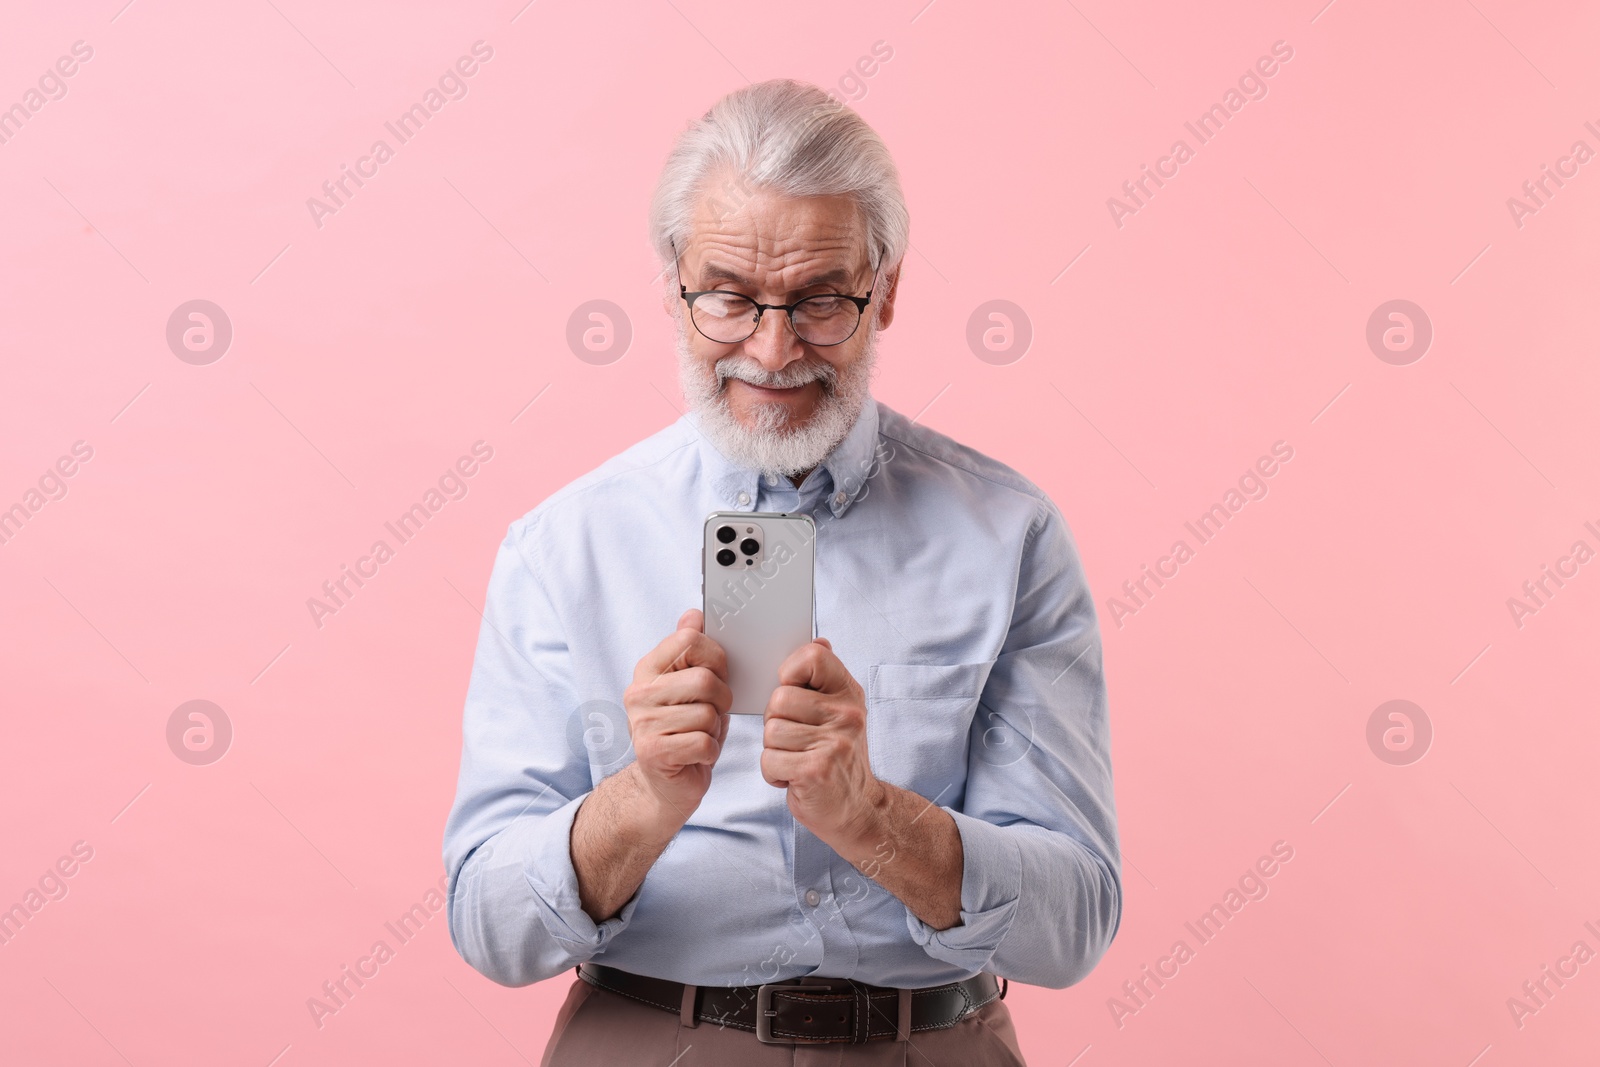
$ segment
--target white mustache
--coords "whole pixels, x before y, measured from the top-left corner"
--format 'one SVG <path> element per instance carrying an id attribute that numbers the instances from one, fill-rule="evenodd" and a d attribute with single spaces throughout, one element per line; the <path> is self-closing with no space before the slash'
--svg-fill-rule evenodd
<path id="1" fill-rule="evenodd" d="M 767 388 L 779 389 L 792 388 L 819 380 L 825 392 L 831 391 L 837 380 L 837 373 L 831 365 L 799 362 L 776 372 L 766 371 L 750 357 L 734 356 L 718 361 L 715 367 L 719 392 L 729 378 L 736 378 L 749 384 Z"/>

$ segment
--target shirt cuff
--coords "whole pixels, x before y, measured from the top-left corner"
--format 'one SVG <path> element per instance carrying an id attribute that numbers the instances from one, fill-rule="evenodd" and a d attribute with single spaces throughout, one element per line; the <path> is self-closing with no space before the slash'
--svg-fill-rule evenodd
<path id="1" fill-rule="evenodd" d="M 930 956 L 974 973 L 986 968 L 1016 915 L 1021 885 L 1022 861 L 1020 844 L 1005 828 L 945 807 L 956 823 L 963 847 L 963 870 L 961 892 L 961 923 L 945 930 L 935 930 L 906 908 L 909 934 Z"/>
<path id="2" fill-rule="evenodd" d="M 504 845 L 525 857 L 524 874 L 533 895 L 536 911 L 551 936 L 566 945 L 575 958 L 587 958 L 599 952 L 629 923 L 638 902 L 637 891 L 616 916 L 596 924 L 581 906 L 577 876 L 571 857 L 571 830 L 578 809 L 590 794 L 585 793 L 540 818 L 515 822 Z"/>

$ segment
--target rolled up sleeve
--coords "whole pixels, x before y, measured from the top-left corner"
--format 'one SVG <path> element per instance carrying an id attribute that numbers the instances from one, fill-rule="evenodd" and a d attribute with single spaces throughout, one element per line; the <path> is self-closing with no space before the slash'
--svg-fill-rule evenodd
<path id="1" fill-rule="evenodd" d="M 631 899 L 616 916 L 597 924 L 582 908 L 569 845 L 573 819 L 594 785 L 588 763 L 562 742 L 577 701 L 569 678 L 570 662 L 561 624 L 540 580 L 537 511 L 512 524 L 497 553 L 487 593 L 463 718 L 462 758 L 456 798 L 444 831 L 444 858 L 450 881 L 447 907 L 451 937 L 458 952 L 473 967 L 499 984 L 518 987 L 553 977 L 598 953 L 629 923 L 638 898 Z"/>
<path id="2" fill-rule="evenodd" d="M 1044 501 L 1021 553 L 1014 610 L 1008 636 L 985 685 L 970 742 L 965 794 L 959 805 L 944 806 L 955 821 L 963 847 L 961 922 L 938 931 L 906 911 L 911 936 L 930 956 L 967 970 L 986 969 L 1015 981 L 1062 989 L 1085 978 L 1107 951 L 1121 922 L 1122 886 L 1111 764 L 1107 701 L 1099 632 L 1093 602 L 1069 528 L 1055 507 Z"/>

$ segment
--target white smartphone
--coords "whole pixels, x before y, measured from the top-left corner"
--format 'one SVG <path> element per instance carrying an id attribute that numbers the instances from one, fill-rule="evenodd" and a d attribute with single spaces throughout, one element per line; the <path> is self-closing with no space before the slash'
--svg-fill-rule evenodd
<path id="1" fill-rule="evenodd" d="M 707 518 L 704 529 L 702 570 L 705 632 L 722 646 L 727 656 L 732 714 L 764 715 L 771 694 L 778 686 L 778 668 L 791 653 L 814 638 L 814 562 L 815 524 L 808 515 L 770 512 L 714 512 Z"/>

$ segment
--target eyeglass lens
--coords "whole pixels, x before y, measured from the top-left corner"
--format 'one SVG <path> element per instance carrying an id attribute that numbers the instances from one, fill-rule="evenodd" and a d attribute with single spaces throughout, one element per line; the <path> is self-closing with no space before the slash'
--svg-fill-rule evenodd
<path id="1" fill-rule="evenodd" d="M 861 312 L 855 302 L 839 296 L 823 295 L 800 300 L 790 315 L 795 334 L 804 342 L 820 345 L 838 344 L 851 336 L 857 327 Z M 692 307 L 692 314 L 696 327 L 711 340 L 721 343 L 735 343 L 752 336 L 757 324 L 757 311 L 754 301 L 740 294 L 729 292 L 712 292 L 697 297 Z"/>

